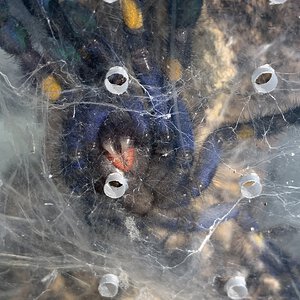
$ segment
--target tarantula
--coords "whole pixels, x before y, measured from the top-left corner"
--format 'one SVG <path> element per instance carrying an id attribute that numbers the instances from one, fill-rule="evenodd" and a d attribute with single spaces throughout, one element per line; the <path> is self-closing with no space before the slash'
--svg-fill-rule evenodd
<path id="1" fill-rule="evenodd" d="M 241 139 L 254 138 L 258 140 L 279 133 L 289 124 L 299 125 L 300 111 L 298 107 L 279 113 L 231 124 L 226 123 L 209 133 L 200 146 L 195 137 L 199 130 L 200 119 L 191 115 L 197 104 L 179 94 L 181 73 L 191 65 L 191 47 L 193 31 L 201 14 L 203 4 L 201 0 L 164 1 L 164 36 L 158 38 L 157 30 L 161 23 L 150 17 L 157 7 L 144 1 L 123 0 L 118 4 L 112 4 L 120 18 L 109 24 L 114 27 L 105 26 L 90 9 L 76 1 L 40 0 L 0 0 L 0 45 L 6 52 L 15 56 L 21 64 L 25 74 L 29 74 L 33 86 L 39 88 L 52 104 L 63 111 L 62 134 L 58 144 L 59 162 L 56 176 L 63 179 L 71 193 L 80 196 L 79 205 L 82 216 L 96 233 L 105 234 L 106 230 L 116 230 L 128 234 L 128 220 L 132 221 L 144 241 L 146 236 L 152 247 L 168 253 L 177 264 L 187 252 L 167 250 L 172 234 L 178 234 L 187 237 L 193 234 L 212 234 L 218 225 L 229 220 L 234 221 L 241 232 L 254 228 L 256 232 L 250 234 L 249 240 L 257 254 L 257 260 L 263 262 L 263 266 L 254 267 L 249 277 L 250 286 L 257 284 L 255 276 L 257 272 L 264 275 L 269 273 L 280 281 L 283 274 L 290 276 L 299 288 L 300 282 L 296 279 L 290 258 L 281 258 L 280 250 L 272 242 L 264 240 L 257 224 L 250 213 L 238 201 L 213 203 L 200 210 L 195 209 L 194 200 L 210 187 L 226 147 L 231 147 Z M 254 84 L 260 89 L 269 82 L 274 74 L 269 70 L 254 78 Z M 278 288 L 273 294 L 295 295 L 292 287 L 289 291 Z M 259 296 L 265 292 L 253 286 L 252 295 Z M 244 189 L 254 184 L 253 180 L 244 182 Z M 160 40 L 164 46 L 159 47 Z"/>

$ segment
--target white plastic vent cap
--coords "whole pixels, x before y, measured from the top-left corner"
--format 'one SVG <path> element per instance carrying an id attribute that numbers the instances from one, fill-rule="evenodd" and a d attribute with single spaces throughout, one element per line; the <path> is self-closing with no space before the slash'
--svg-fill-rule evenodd
<path id="1" fill-rule="evenodd" d="M 118 293 L 119 287 L 119 277 L 113 274 L 105 274 L 101 279 L 98 288 L 99 293 L 102 297 L 111 298 L 115 297 Z"/>
<path id="2" fill-rule="evenodd" d="M 237 276 L 230 278 L 227 282 L 224 287 L 225 291 L 230 299 L 243 299 L 248 297 L 248 290 L 246 284 L 245 278 L 242 276 Z"/>
<path id="3" fill-rule="evenodd" d="M 262 186 L 260 182 L 260 178 L 255 172 L 248 174 L 243 176 L 240 180 L 239 185 L 240 183 L 241 192 L 242 196 L 249 199 L 257 197 L 261 194 L 262 190 Z"/>
<path id="4" fill-rule="evenodd" d="M 271 92 L 276 88 L 278 83 L 278 79 L 274 69 L 270 66 L 270 65 L 266 64 L 265 65 L 258 67 L 253 73 L 251 79 L 253 86 L 257 93 L 261 94 L 265 94 Z"/>
<path id="5" fill-rule="evenodd" d="M 107 90 L 113 94 L 120 95 L 126 92 L 128 88 L 128 83 L 129 79 L 127 71 L 122 67 L 118 66 L 116 66 L 111 68 L 110 68 L 106 75 L 106 77 L 104 83 Z M 112 76 L 118 76 L 123 80 L 120 80 L 120 83 L 115 83 L 110 81 L 110 77 L 114 77 Z"/>
<path id="6" fill-rule="evenodd" d="M 106 195 L 111 198 L 114 199 L 116 199 L 122 197 L 125 193 L 128 188 L 127 180 L 122 174 L 118 173 L 110 173 L 107 178 L 103 189 L 105 194 Z"/>
<path id="7" fill-rule="evenodd" d="M 286 2 L 288 0 L 270 0 L 269 4 L 272 5 L 282 4 Z"/>

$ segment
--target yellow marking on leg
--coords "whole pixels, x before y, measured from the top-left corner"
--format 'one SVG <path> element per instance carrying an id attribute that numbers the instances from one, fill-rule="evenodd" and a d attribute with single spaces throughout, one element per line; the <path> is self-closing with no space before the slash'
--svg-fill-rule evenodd
<path id="1" fill-rule="evenodd" d="M 167 74 L 170 81 L 177 81 L 181 79 L 182 75 L 182 66 L 180 62 L 176 59 L 170 59 L 167 64 L 166 67 Z"/>
<path id="2" fill-rule="evenodd" d="M 246 139 L 254 137 L 254 132 L 253 128 L 249 127 L 251 126 L 243 125 L 239 130 L 237 134 L 238 136 L 238 138 L 242 139 Z"/>
<path id="3" fill-rule="evenodd" d="M 128 28 L 134 30 L 141 29 L 143 26 L 143 17 L 141 9 L 137 5 L 136 1 L 132 0 L 122 0 L 121 3 L 123 15 L 123 18 L 125 23 Z"/>
<path id="4" fill-rule="evenodd" d="M 214 178 L 213 180 L 213 184 L 216 188 L 221 189 L 224 191 L 231 192 L 235 194 L 237 194 L 239 191 L 240 193 L 240 188 L 238 184 L 235 182 L 231 182 L 233 181 L 230 177 L 230 181 L 228 177 L 227 179 L 229 180 L 218 178 Z"/>
<path id="5" fill-rule="evenodd" d="M 269 291 L 272 291 L 278 293 L 282 288 L 280 281 L 274 277 L 268 274 L 264 274 L 260 279 L 263 283 L 265 287 L 267 287 Z"/>
<path id="6" fill-rule="evenodd" d="M 174 234 L 170 235 L 165 243 L 165 248 L 169 250 L 183 247 L 187 242 L 187 236 L 181 233 L 177 233 L 179 234 Z"/>
<path id="7" fill-rule="evenodd" d="M 49 99 L 50 100 L 54 102 L 58 100 L 61 94 L 62 90 L 61 86 L 55 78 L 54 76 L 50 75 L 48 76 L 42 80 L 42 84 L 41 85 L 42 91 Z"/>
<path id="8" fill-rule="evenodd" d="M 252 243 L 253 241 L 254 243 L 259 249 L 263 249 L 265 246 L 264 237 L 262 233 L 253 233 L 251 236 Z"/>

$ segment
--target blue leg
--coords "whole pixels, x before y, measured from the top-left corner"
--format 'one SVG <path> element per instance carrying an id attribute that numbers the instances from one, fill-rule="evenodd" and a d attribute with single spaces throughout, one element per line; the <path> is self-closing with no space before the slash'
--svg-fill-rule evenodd
<path id="1" fill-rule="evenodd" d="M 175 136 L 175 140 L 176 158 L 178 164 L 184 172 L 188 172 L 193 164 L 194 142 L 194 131 L 192 122 L 188 111 L 184 103 L 181 99 L 174 99 L 169 102 L 173 102 L 172 117 L 174 127 Z"/>
<path id="2" fill-rule="evenodd" d="M 291 258 L 283 249 L 278 247 L 274 242 L 267 240 L 263 251 L 261 255 L 261 259 L 263 262 L 268 272 L 273 276 L 279 279 L 282 283 L 282 288 L 281 295 L 285 297 L 285 299 L 298 299 L 300 294 L 300 281 L 299 277 L 300 271 L 300 264 L 296 261 Z"/>
<path id="3" fill-rule="evenodd" d="M 289 125 L 298 125 L 300 122 L 300 108 L 297 107 L 282 114 L 253 119 L 252 121 L 242 124 L 234 124 L 231 126 L 225 126 L 217 130 L 208 136 L 202 147 L 196 169 L 193 175 L 193 180 L 194 180 L 192 188 L 193 196 L 195 197 L 200 195 L 201 191 L 205 190 L 210 184 L 215 174 L 220 161 L 220 157 L 222 156 L 222 148 L 224 143 L 236 142 L 241 134 L 243 134 L 244 127 L 248 129 L 253 133 L 250 136 L 257 139 L 263 139 L 266 135 L 266 134 L 270 136 L 279 133 Z"/>
<path id="4" fill-rule="evenodd" d="M 192 32 L 201 14 L 203 2 L 202 0 L 188 0 L 184 1 L 178 0 L 169 0 L 170 27 L 169 47 L 170 57 L 177 60 L 181 63 L 184 68 L 186 68 L 190 65 L 192 44 L 193 39 Z"/>
<path id="5" fill-rule="evenodd" d="M 65 122 L 63 130 L 62 153 L 63 156 L 62 161 L 63 173 L 66 180 L 71 189 L 78 193 L 86 190 L 92 181 L 90 177 L 88 165 L 88 152 L 97 144 L 97 140 L 100 128 L 108 116 L 110 109 L 104 107 L 100 105 L 90 104 L 92 105 L 82 105 L 75 106 L 73 115 L 68 119 Z"/>
<path id="6" fill-rule="evenodd" d="M 15 18 L 10 15 L 9 7 L 6 0 L 0 0 L 0 5 L 1 9 L 0 14 L 0 47 L 8 53 L 16 56 L 20 58 L 21 64 L 26 72 L 33 71 L 41 60 L 41 56 L 35 51 L 33 50 L 30 39 L 30 35 L 23 25 Z"/>
<path id="7" fill-rule="evenodd" d="M 178 163 L 185 172 L 188 172 L 193 162 L 192 154 L 194 150 L 194 141 L 192 121 L 190 119 L 189 114 L 182 100 L 175 95 L 168 95 L 168 82 L 164 81 L 164 76 L 160 68 L 156 66 L 151 54 L 147 49 L 151 48 L 143 29 L 143 19 L 141 19 L 141 23 L 137 29 L 126 19 L 126 11 L 124 14 L 125 23 L 127 27 L 126 31 L 129 49 L 132 55 L 133 67 L 139 81 L 144 86 L 149 97 L 150 111 L 152 114 L 152 125 L 154 136 L 154 140 L 155 148 L 158 148 L 158 152 L 164 151 L 178 160 Z M 142 5 L 140 1 L 135 1 L 142 17 Z M 130 17 L 134 18 L 140 14 L 130 12 Z M 123 1 L 126 8 L 126 1 Z"/>
<path id="8" fill-rule="evenodd" d="M 159 141 L 160 140 L 162 144 L 169 144 L 172 135 L 170 123 L 170 116 L 171 112 L 168 105 L 168 98 L 166 90 L 164 87 L 164 82 L 163 75 L 157 66 L 154 66 L 154 64 L 147 49 L 149 49 L 143 32 L 135 32 L 131 31 L 127 33 L 127 38 L 132 58 L 134 70 L 139 81 L 146 91 L 146 94 L 149 98 L 149 106 L 148 110 L 152 115 L 155 129 L 154 132 L 155 137 L 154 140 Z"/>
<path id="9" fill-rule="evenodd" d="M 201 191 L 205 190 L 210 184 L 215 174 L 220 161 L 221 144 L 218 140 L 217 136 L 213 133 L 207 138 L 202 147 L 199 159 L 197 163 L 197 166 L 194 173 L 193 180 L 194 180 L 192 190 L 193 196 L 196 197 L 200 195 Z"/>

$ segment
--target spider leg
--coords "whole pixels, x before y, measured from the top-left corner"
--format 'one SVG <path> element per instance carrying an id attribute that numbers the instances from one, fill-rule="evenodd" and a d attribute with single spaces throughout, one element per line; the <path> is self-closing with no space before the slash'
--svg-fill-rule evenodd
<path id="1" fill-rule="evenodd" d="M 39 86 L 48 99 L 54 102 L 58 101 L 61 95 L 62 90 L 75 84 L 69 81 L 62 67 L 67 59 L 67 56 L 74 58 L 76 55 L 76 51 L 73 47 L 68 47 L 69 54 L 65 52 L 63 47 L 56 47 L 54 38 L 48 35 L 48 31 L 45 22 L 31 11 L 31 7 L 29 2 L 25 5 L 23 1 L 19 0 L 15 0 L 9 1 L 1 0 L 1 5 L 3 8 L 1 15 L 0 28 L 0 45 L 6 52 L 15 56 L 20 63 L 25 73 L 28 72 L 33 79 L 33 83 Z"/>
<path id="2" fill-rule="evenodd" d="M 264 244 L 265 244 L 265 248 L 261 254 L 261 258 L 266 268 L 270 274 L 283 281 L 283 286 L 281 294 L 290 299 L 299 298 L 300 292 L 300 281 L 299 277 L 300 267 L 299 263 L 290 257 L 285 251 L 270 240 L 266 240 Z"/>
<path id="3" fill-rule="evenodd" d="M 123 16 L 127 29 L 127 37 L 129 48 L 131 53 L 134 70 L 140 82 L 146 90 L 149 96 L 152 109 L 152 113 L 155 118 L 156 125 L 155 125 L 158 130 L 156 137 L 166 143 L 170 140 L 169 111 L 166 92 L 163 87 L 164 83 L 163 77 L 158 66 L 154 65 L 152 57 L 148 50 L 147 40 L 146 39 L 143 26 L 143 18 L 142 11 L 138 3 L 134 1 L 125 1 L 127 0 L 121 2 L 123 10 Z M 135 19 L 137 20 L 130 20 Z"/>
<path id="4" fill-rule="evenodd" d="M 30 36 L 28 32 L 25 28 L 15 17 L 10 15 L 10 11 L 8 3 L 6 0 L 1 0 L 0 3 L 1 8 L 0 31 L 0 45 L 7 53 L 12 54 L 16 56 L 20 56 L 22 63 L 23 68 L 26 70 L 33 71 L 36 67 L 41 59 L 39 53 L 34 50 L 30 41 Z"/>
<path id="5" fill-rule="evenodd" d="M 45 1 L 23 0 L 1 0 L 1 6 L 3 9 L 1 13 L 0 28 L 0 46 L 7 52 L 16 56 L 22 64 L 24 71 L 29 72 L 36 70 L 38 65 L 42 67 L 34 75 L 38 82 L 42 82 L 49 74 L 56 72 L 53 76 L 62 87 L 64 89 L 74 86 L 74 81 L 79 80 L 87 82 L 98 83 L 104 76 L 108 68 L 108 57 L 110 57 L 111 51 L 107 46 L 104 39 L 98 31 L 95 18 L 87 9 L 78 2 L 74 3 L 69 1 L 59 2 L 55 0 Z M 71 82 L 69 82 L 67 72 L 74 74 Z M 68 14 L 64 13 L 67 11 L 71 12 Z M 61 80 L 57 80 L 60 76 Z"/>
<path id="6" fill-rule="evenodd" d="M 184 103 L 176 94 L 174 81 L 180 80 L 182 70 L 181 72 L 182 67 L 186 68 L 190 65 L 192 44 L 191 43 L 193 30 L 198 20 L 202 10 L 202 0 L 190 0 L 182 2 L 182 1 L 168 1 L 170 25 L 169 36 L 169 69 L 170 67 L 169 79 L 173 82 L 172 93 L 170 101 L 172 107 L 173 121 L 176 133 L 176 141 L 175 145 L 176 149 L 180 149 L 177 152 L 177 159 L 184 164 L 181 165 L 181 170 L 188 170 L 193 163 L 193 159 L 192 155 L 194 150 L 194 145 L 193 128 L 190 116 Z M 172 68 L 179 69 L 178 74 L 172 71 Z"/>
<path id="7" fill-rule="evenodd" d="M 91 69 L 94 74 L 94 78 L 101 79 L 105 70 L 108 68 L 108 58 L 111 57 L 110 61 L 114 61 L 111 55 L 111 49 L 108 49 L 107 44 L 103 36 L 98 33 L 96 20 L 94 14 L 88 9 L 78 2 L 66 1 L 60 2 L 56 0 L 45 1 L 39 0 L 38 2 L 33 0 L 27 0 L 27 3 L 38 17 L 47 21 L 48 30 L 55 39 L 57 48 L 62 50 L 63 44 L 65 49 L 64 51 L 66 55 L 70 56 L 70 64 L 78 66 L 76 70 L 86 82 L 91 75 Z"/>
<path id="8" fill-rule="evenodd" d="M 285 245 L 279 246 L 268 236 L 258 229 L 253 232 L 246 231 L 248 236 L 248 241 L 245 245 L 248 247 L 252 248 L 252 252 L 251 256 L 247 255 L 241 259 L 244 260 L 244 264 L 248 266 L 250 273 L 247 279 L 250 289 L 255 296 L 269 296 L 270 293 L 284 298 L 282 299 L 298 299 L 299 297 L 300 283 L 299 278 L 300 264 L 292 256 L 285 251 Z M 249 266 L 249 259 L 253 263 Z"/>
<path id="9" fill-rule="evenodd" d="M 275 114 L 270 116 L 266 116 L 261 118 L 256 118 L 246 124 L 246 125 L 250 127 L 252 126 L 256 137 L 260 140 L 269 136 L 275 135 L 280 133 L 289 126 L 294 125 L 300 125 L 300 107 L 296 107 L 291 109 L 290 109 L 285 112 L 281 114 Z"/>
<path id="10" fill-rule="evenodd" d="M 170 25 L 169 50 L 171 60 L 170 64 L 172 65 L 175 61 L 180 63 L 182 67 L 186 68 L 190 65 L 191 53 L 192 45 L 191 45 L 193 30 L 201 14 L 203 2 L 202 0 L 190 0 L 186 1 L 174 0 L 176 1 L 170 0 L 169 3 Z"/>
<path id="11" fill-rule="evenodd" d="M 184 160 L 183 165 L 190 167 L 192 163 L 191 157 L 194 150 L 194 141 L 193 128 L 187 108 L 181 99 L 177 98 L 177 95 L 169 95 L 162 71 L 155 63 L 153 58 L 148 50 L 150 46 L 144 31 L 144 23 L 142 8 L 142 1 L 123 0 L 122 3 L 123 16 L 126 27 L 127 37 L 128 43 L 132 58 L 134 70 L 140 82 L 145 88 L 149 96 L 153 116 L 154 138 L 154 143 L 158 143 L 158 148 L 176 149 L 180 161 Z"/>
<path id="12" fill-rule="evenodd" d="M 209 135 L 203 145 L 198 162 L 197 161 L 197 166 L 194 172 L 193 180 L 196 180 L 192 188 L 192 192 L 194 197 L 200 196 L 201 191 L 205 190 L 210 184 L 215 174 L 220 161 L 220 154 L 222 143 L 217 137 L 214 133 Z"/>
<path id="13" fill-rule="evenodd" d="M 62 160 L 63 174 L 69 187 L 75 192 L 78 193 L 88 189 L 91 179 L 88 170 L 88 163 L 87 150 L 91 151 L 96 145 L 99 128 L 104 122 L 106 120 L 110 110 L 99 105 L 87 104 L 81 104 L 74 107 L 74 112 L 72 116 L 65 120 L 63 128 L 63 139 L 62 143 L 63 147 L 62 152 Z"/>
<path id="14" fill-rule="evenodd" d="M 281 114 L 277 114 L 270 116 L 265 116 L 260 118 L 256 118 L 249 122 L 229 125 L 226 125 L 210 134 L 204 143 L 198 160 L 197 167 L 194 172 L 193 177 L 194 182 L 192 187 L 193 195 L 194 197 L 199 196 L 201 192 L 209 186 L 215 174 L 220 161 L 220 157 L 222 156 L 222 148 L 225 143 L 233 143 L 244 137 L 246 131 L 247 133 L 246 138 L 251 138 L 262 139 L 279 133 L 291 125 L 300 125 L 300 107 L 296 107 Z"/>

